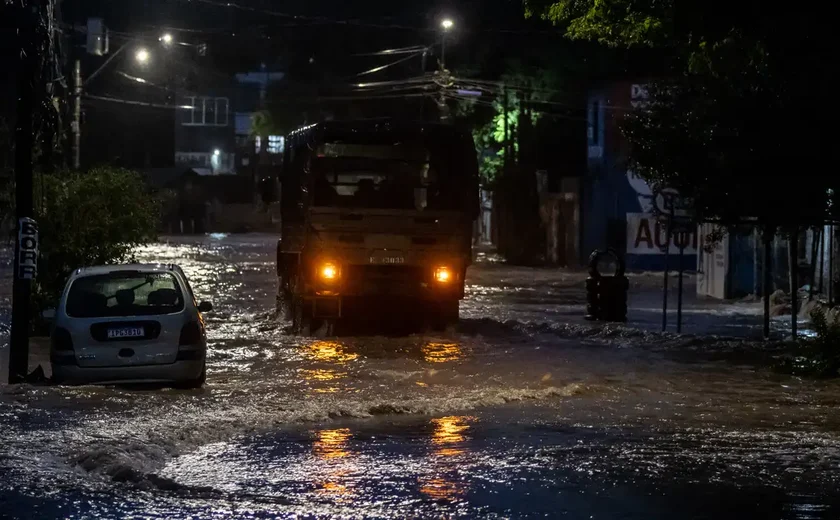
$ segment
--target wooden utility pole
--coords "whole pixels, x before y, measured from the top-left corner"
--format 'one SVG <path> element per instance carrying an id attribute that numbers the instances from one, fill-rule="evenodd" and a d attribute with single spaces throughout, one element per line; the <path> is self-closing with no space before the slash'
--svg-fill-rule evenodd
<path id="1" fill-rule="evenodd" d="M 74 63 L 73 76 L 73 116 L 71 124 L 71 129 L 73 137 L 72 144 L 72 157 L 73 169 L 80 170 L 81 127 L 81 106 L 82 90 L 81 63 L 80 59 L 76 59 Z"/>
<path id="2" fill-rule="evenodd" d="M 788 253 L 789 263 L 789 269 L 791 309 L 791 331 L 793 339 L 797 339 L 798 327 L 798 250 L 799 228 L 794 226 L 791 231 L 789 242 L 789 249 Z"/>
<path id="3" fill-rule="evenodd" d="M 763 322 L 763 331 L 765 340 L 770 338 L 770 298 L 773 287 L 772 280 L 772 246 L 774 234 L 769 226 L 765 226 L 763 237 L 764 258 L 763 263 L 763 278 L 762 291 L 764 311 Z"/>
<path id="4" fill-rule="evenodd" d="M 38 15 L 43 11 L 40 0 L 22 2 L 17 8 L 17 40 L 19 48 L 18 56 L 15 143 L 15 200 L 18 234 L 15 251 L 13 290 L 13 303 L 9 363 L 9 384 L 23 383 L 28 373 L 29 349 L 30 298 L 34 273 L 23 269 L 24 259 L 30 244 L 24 244 L 22 239 L 32 231 L 33 199 L 33 160 L 34 134 L 33 115 L 35 104 L 35 92 L 40 90 L 37 81 L 39 59 L 36 46 Z"/>

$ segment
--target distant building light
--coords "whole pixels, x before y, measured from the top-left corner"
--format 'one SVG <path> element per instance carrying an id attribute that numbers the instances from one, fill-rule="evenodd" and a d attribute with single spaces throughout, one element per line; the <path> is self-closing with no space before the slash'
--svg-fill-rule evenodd
<path id="1" fill-rule="evenodd" d="M 277 135 L 270 135 L 268 139 L 268 153 L 273 154 L 279 154 L 283 153 L 284 149 L 284 137 Z"/>
<path id="2" fill-rule="evenodd" d="M 216 149 L 213 151 L 213 155 L 218 157 L 221 153 L 222 152 L 218 149 Z"/>

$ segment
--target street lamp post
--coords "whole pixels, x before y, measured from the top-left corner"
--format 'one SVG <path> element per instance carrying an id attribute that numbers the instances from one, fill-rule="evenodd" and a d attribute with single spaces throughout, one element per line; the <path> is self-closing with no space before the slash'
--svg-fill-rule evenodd
<path id="1" fill-rule="evenodd" d="M 448 73 L 446 68 L 445 61 L 446 40 L 447 34 L 454 26 L 454 22 L 449 18 L 446 18 L 441 21 L 442 34 L 441 32 L 441 47 L 440 70 L 439 72 L 441 81 L 445 83 L 448 77 Z M 440 113 L 439 116 L 441 121 L 447 121 L 449 118 L 449 109 L 446 102 L 445 89 L 441 84 L 439 95 L 438 105 L 440 109 Z"/>
<path id="2" fill-rule="evenodd" d="M 443 30 L 441 37 L 441 68 L 445 70 L 445 62 L 446 40 L 447 33 L 454 27 L 454 22 L 450 19 L 446 18 L 441 22 L 441 26 Z"/>
<path id="3" fill-rule="evenodd" d="M 81 62 L 79 59 L 75 60 L 73 71 L 73 87 L 72 91 L 73 103 L 72 119 L 71 123 L 72 143 L 72 159 L 74 170 L 80 170 L 81 124 L 81 101 L 84 87 L 96 77 L 118 56 L 134 42 L 129 40 L 116 51 L 111 54 L 103 64 L 83 81 L 81 75 Z M 148 50 L 144 48 L 139 48 L 135 54 L 136 61 L 142 65 L 148 64 L 151 55 Z M 161 39 L 164 43 L 168 42 L 166 36 L 169 36 L 169 41 L 171 41 L 171 35 L 164 35 Z"/>

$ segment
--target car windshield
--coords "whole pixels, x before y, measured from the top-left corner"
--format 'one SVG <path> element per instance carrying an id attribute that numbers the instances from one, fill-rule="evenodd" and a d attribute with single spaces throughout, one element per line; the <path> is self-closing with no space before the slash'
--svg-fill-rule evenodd
<path id="1" fill-rule="evenodd" d="M 337 142 L 326 142 L 317 147 L 313 161 L 315 206 L 384 209 L 458 209 L 457 189 L 447 179 L 453 157 L 440 153 L 420 142 L 397 142 L 386 144 L 364 144 Z"/>
<path id="2" fill-rule="evenodd" d="M 71 317 L 84 318 L 147 316 L 170 314 L 183 310 L 185 303 L 182 291 L 175 277 L 169 273 L 149 272 L 126 272 L 116 271 L 107 274 L 82 277 L 74 281 L 68 294 L 66 308 L 67 315 Z"/>

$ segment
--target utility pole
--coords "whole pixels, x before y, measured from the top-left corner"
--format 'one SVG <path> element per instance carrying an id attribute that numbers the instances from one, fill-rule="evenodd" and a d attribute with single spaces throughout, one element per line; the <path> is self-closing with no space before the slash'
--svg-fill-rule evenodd
<path id="1" fill-rule="evenodd" d="M 29 347 L 30 298 L 34 271 L 24 268 L 24 264 L 31 265 L 29 254 L 33 248 L 37 252 L 37 230 L 32 238 L 32 231 L 37 229 L 31 219 L 33 214 L 33 113 L 35 105 L 35 92 L 40 90 L 37 84 L 38 62 L 36 39 L 36 16 L 42 13 L 40 2 L 27 2 L 17 8 L 18 43 L 19 49 L 18 57 L 15 144 L 15 195 L 18 236 L 16 243 L 13 288 L 13 303 L 8 378 L 10 385 L 25 382 L 28 373 Z"/>
<path id="2" fill-rule="evenodd" d="M 798 333 L 798 314 L 799 310 L 798 293 L 798 255 L 799 233 L 799 228 L 795 225 L 791 231 L 788 246 L 789 271 L 791 310 L 791 330 L 792 338 L 796 341 Z"/>
<path id="3" fill-rule="evenodd" d="M 73 116 L 71 124 L 71 129 L 73 136 L 73 141 L 72 145 L 73 151 L 72 157 L 73 167 L 76 171 L 80 169 L 81 124 L 81 106 L 82 90 L 81 67 L 81 63 L 80 59 L 76 59 L 74 64 L 73 77 Z"/>
<path id="4" fill-rule="evenodd" d="M 763 249 L 764 253 L 763 266 L 763 276 L 762 291 L 764 312 L 763 321 L 763 334 L 765 339 L 769 339 L 771 331 L 770 326 L 770 298 L 773 287 L 772 278 L 772 248 L 774 235 L 769 225 L 765 225 L 763 233 Z"/>
<path id="5" fill-rule="evenodd" d="M 445 65 L 445 54 L 447 33 L 454 27 L 454 23 L 451 19 L 447 18 L 441 21 L 442 34 L 441 35 L 441 56 L 439 62 L 439 72 L 440 80 L 443 84 L 440 87 L 439 98 L 438 102 L 440 114 L 440 121 L 444 122 L 449 120 L 449 108 L 446 102 L 445 89 L 451 86 L 451 77 Z"/>

